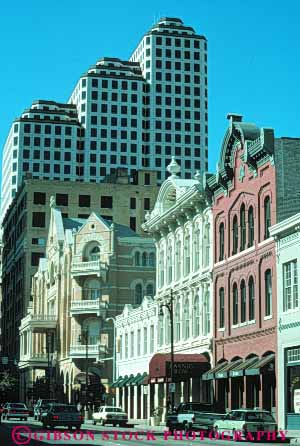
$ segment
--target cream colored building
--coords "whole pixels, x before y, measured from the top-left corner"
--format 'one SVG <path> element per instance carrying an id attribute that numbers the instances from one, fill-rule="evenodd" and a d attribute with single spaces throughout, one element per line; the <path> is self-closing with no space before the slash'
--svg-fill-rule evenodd
<path id="1" fill-rule="evenodd" d="M 157 257 L 156 275 L 157 289 L 155 300 L 163 312 L 163 317 L 158 326 L 158 341 L 157 354 L 153 356 L 149 364 L 149 393 L 153 395 L 154 406 L 165 407 L 167 400 L 170 396 L 168 385 L 170 381 L 170 370 L 168 373 L 171 333 L 170 314 L 165 305 L 172 297 L 173 303 L 175 370 L 175 404 L 184 401 L 211 401 L 211 386 L 201 379 L 201 375 L 211 367 L 212 359 L 212 316 L 213 312 L 212 271 L 212 215 L 208 197 L 202 186 L 202 177 L 197 173 L 194 179 L 180 179 L 180 167 L 173 158 L 168 168 L 171 175 L 162 185 L 153 211 L 146 216 L 146 222 L 142 227 L 155 238 Z"/>
<path id="2" fill-rule="evenodd" d="M 20 329 L 20 358 L 19 367 L 22 375 L 21 384 L 24 398 L 28 388 L 34 387 L 35 392 L 46 393 L 54 394 L 63 400 L 75 402 L 85 400 L 86 366 L 86 354 L 88 354 L 88 380 L 89 388 L 88 399 L 94 402 L 100 402 L 109 391 L 112 378 L 112 360 L 114 340 L 114 333 L 111 321 L 105 320 L 121 313 L 126 304 L 139 305 L 145 293 L 155 295 L 155 248 L 152 239 L 142 237 L 124 225 L 108 222 L 94 212 L 86 219 L 64 218 L 53 197 L 51 201 L 51 213 L 45 258 L 41 259 L 38 270 L 33 279 L 32 296 L 27 315 L 22 319 Z M 37 383 L 37 379 L 46 381 L 46 387 Z M 141 256 L 141 262 L 137 262 L 138 252 Z M 52 373 L 46 374 L 51 369 Z"/>

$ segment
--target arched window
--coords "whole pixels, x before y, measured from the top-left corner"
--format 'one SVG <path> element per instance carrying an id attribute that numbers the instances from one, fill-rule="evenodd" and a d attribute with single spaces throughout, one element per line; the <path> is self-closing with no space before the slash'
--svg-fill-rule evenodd
<path id="1" fill-rule="evenodd" d="M 159 344 L 160 346 L 164 344 L 164 322 L 165 318 L 161 318 L 163 319 L 159 320 Z"/>
<path id="2" fill-rule="evenodd" d="M 90 251 L 89 256 L 89 260 L 94 261 L 99 260 L 100 254 L 100 250 L 99 246 L 94 246 L 92 250 Z"/>
<path id="3" fill-rule="evenodd" d="M 149 266 L 154 267 L 155 267 L 155 253 L 153 252 L 152 251 L 149 255 Z"/>
<path id="4" fill-rule="evenodd" d="M 200 300 L 198 295 L 197 295 L 194 300 L 193 311 L 193 318 L 194 322 L 193 325 L 193 333 L 194 337 L 198 337 L 200 334 Z"/>
<path id="5" fill-rule="evenodd" d="M 219 328 L 224 328 L 225 324 L 225 298 L 224 289 L 223 287 L 219 289 Z"/>
<path id="6" fill-rule="evenodd" d="M 140 260 L 140 252 L 136 251 L 138 252 L 135 252 L 135 266 L 140 266 L 141 261 Z"/>
<path id="7" fill-rule="evenodd" d="M 175 336 L 176 334 L 175 339 L 178 343 L 179 342 L 181 338 L 181 316 L 180 307 L 180 303 L 177 303 L 175 313 L 175 323 L 176 327 Z"/>
<path id="8" fill-rule="evenodd" d="M 101 297 L 101 282 L 97 279 L 91 279 L 86 282 L 86 283 L 83 290 L 83 299 L 86 300 L 91 300 L 100 299 Z"/>
<path id="9" fill-rule="evenodd" d="M 266 239 L 270 236 L 269 231 L 269 229 L 271 225 L 271 213 L 270 200 L 270 196 L 267 196 L 264 200 L 264 239 Z"/>
<path id="10" fill-rule="evenodd" d="M 219 261 L 220 261 L 224 260 L 224 242 L 225 244 L 224 235 L 224 223 L 221 223 L 219 226 Z"/>
<path id="11" fill-rule="evenodd" d="M 241 206 L 240 211 L 240 241 L 241 239 L 240 245 L 240 249 L 241 251 L 245 249 L 246 247 L 246 220 L 245 207 L 244 202 Z"/>
<path id="12" fill-rule="evenodd" d="M 246 287 L 245 282 L 243 279 L 240 286 L 241 296 L 241 323 L 245 322 L 246 320 Z"/>
<path id="13" fill-rule="evenodd" d="M 236 284 L 234 284 L 233 287 L 233 325 L 237 325 L 238 323 L 238 289 Z"/>
<path id="14" fill-rule="evenodd" d="M 164 267 L 165 269 L 164 260 L 165 258 L 164 247 L 161 247 L 160 252 L 159 266 L 160 276 L 159 274 L 160 280 L 160 287 L 163 287 L 164 285 Z"/>
<path id="15" fill-rule="evenodd" d="M 238 250 L 238 220 L 236 214 L 233 219 L 233 226 L 232 230 L 233 240 L 233 254 L 236 254 Z"/>
<path id="16" fill-rule="evenodd" d="M 188 297 L 185 301 L 184 306 L 184 339 L 186 340 L 189 338 L 190 334 L 190 310 L 189 305 L 189 301 Z"/>
<path id="17" fill-rule="evenodd" d="M 135 304 L 140 305 L 142 301 L 142 285 L 140 284 L 136 284 L 135 289 Z"/>
<path id="18" fill-rule="evenodd" d="M 88 344 L 91 345 L 95 345 L 99 343 L 100 339 L 99 337 L 100 335 L 101 324 L 99 320 L 95 318 L 90 318 L 92 319 L 86 319 L 83 324 L 83 327 L 82 325 L 84 331 L 87 331 L 88 337 Z M 84 336 L 81 337 L 81 341 L 84 345 L 85 341 Z"/>
<path id="19" fill-rule="evenodd" d="M 166 345 L 170 344 L 171 334 L 170 314 L 167 310 L 165 317 L 165 343 Z"/>
<path id="20" fill-rule="evenodd" d="M 190 235 L 188 234 L 186 234 L 184 242 L 184 263 L 185 275 L 188 275 L 190 272 Z"/>
<path id="21" fill-rule="evenodd" d="M 168 283 L 169 285 L 172 281 L 173 277 L 173 254 L 172 243 L 173 242 L 169 241 L 168 248 L 167 264 L 168 272 Z"/>
<path id="22" fill-rule="evenodd" d="M 207 291 L 204 296 L 203 305 L 203 336 L 207 336 L 210 332 L 210 293 Z"/>
<path id="23" fill-rule="evenodd" d="M 249 285 L 248 283 L 249 293 L 249 320 L 251 321 L 255 319 L 255 298 L 254 281 L 252 275 L 249 279 Z"/>
<path id="24" fill-rule="evenodd" d="M 198 226 L 195 231 L 194 238 L 194 250 L 195 254 L 194 263 L 194 271 L 196 271 L 199 269 L 200 265 L 200 250 L 201 242 L 200 233 L 200 229 Z"/>
<path id="25" fill-rule="evenodd" d="M 206 222 L 204 231 L 203 250 L 203 266 L 206 267 L 209 265 L 210 257 L 210 224 Z"/>
<path id="26" fill-rule="evenodd" d="M 148 284 L 146 288 L 146 294 L 147 296 L 151 296 L 153 299 L 154 295 L 154 288 L 153 284 Z"/>
<path id="27" fill-rule="evenodd" d="M 146 252 L 143 252 L 142 257 L 142 266 L 147 266 L 147 257 L 148 257 Z"/>
<path id="28" fill-rule="evenodd" d="M 250 206 L 248 212 L 248 245 L 249 247 L 253 246 L 254 242 L 254 213 L 253 208 L 254 207 Z"/>
<path id="29" fill-rule="evenodd" d="M 265 316 L 271 316 L 272 312 L 272 280 L 271 271 L 269 268 L 265 273 Z"/>
<path id="30" fill-rule="evenodd" d="M 176 244 L 176 279 L 179 280 L 181 276 L 181 265 L 182 254 L 181 252 L 182 248 L 182 244 L 180 238 L 178 238 Z"/>

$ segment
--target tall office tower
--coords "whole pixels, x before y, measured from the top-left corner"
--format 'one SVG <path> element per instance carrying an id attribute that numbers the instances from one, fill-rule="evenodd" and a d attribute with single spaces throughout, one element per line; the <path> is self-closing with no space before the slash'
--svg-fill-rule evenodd
<path id="1" fill-rule="evenodd" d="M 115 58 L 102 58 L 80 77 L 66 105 L 48 101 L 37 101 L 14 122 L 4 148 L 2 190 L 2 219 L 26 172 L 32 173 L 33 177 L 71 181 L 101 182 L 105 176 L 115 172 L 118 167 L 127 167 L 130 175 L 141 169 L 157 170 L 159 184 L 167 176 L 166 167 L 174 155 L 181 166 L 182 175 L 190 179 L 198 169 L 201 173 L 207 170 L 207 45 L 206 38 L 196 34 L 193 28 L 186 26 L 178 18 L 163 18 L 146 33 L 128 62 Z"/>

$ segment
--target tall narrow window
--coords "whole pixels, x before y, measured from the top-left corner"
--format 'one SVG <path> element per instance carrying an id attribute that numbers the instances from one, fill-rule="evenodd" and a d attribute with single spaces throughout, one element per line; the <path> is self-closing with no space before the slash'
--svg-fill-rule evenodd
<path id="1" fill-rule="evenodd" d="M 233 287 L 233 325 L 239 324 L 238 323 L 238 289 L 236 284 L 234 284 Z"/>
<path id="2" fill-rule="evenodd" d="M 219 328 L 224 328 L 225 320 L 225 312 L 224 307 L 225 309 L 225 302 L 224 289 L 222 286 L 219 291 Z"/>
<path id="3" fill-rule="evenodd" d="M 155 267 L 155 253 L 153 252 L 152 251 L 149 255 L 149 266 L 151 267 Z"/>
<path id="4" fill-rule="evenodd" d="M 224 259 L 224 223 L 221 223 L 219 226 L 219 261 L 225 260 Z"/>
<path id="5" fill-rule="evenodd" d="M 159 334 L 158 341 L 159 339 L 159 344 L 161 347 L 164 343 L 164 319 L 163 319 L 159 321 Z"/>
<path id="6" fill-rule="evenodd" d="M 233 235 L 233 254 L 236 254 L 238 250 L 238 221 L 237 216 L 234 216 L 233 221 L 232 233 Z"/>
<path id="7" fill-rule="evenodd" d="M 125 333 L 125 358 L 123 359 L 127 359 L 129 358 L 128 353 L 128 333 Z"/>
<path id="8" fill-rule="evenodd" d="M 135 266 L 140 266 L 140 252 L 137 251 L 135 254 Z"/>
<path id="9" fill-rule="evenodd" d="M 205 292 L 203 303 L 203 336 L 207 336 L 209 334 L 210 330 L 210 295 L 208 291 Z"/>
<path id="10" fill-rule="evenodd" d="M 249 320 L 251 321 L 255 319 L 255 298 L 254 281 L 252 275 L 249 280 Z"/>
<path id="11" fill-rule="evenodd" d="M 168 248 L 167 264 L 168 272 L 168 283 L 169 285 L 172 281 L 173 277 L 173 254 L 172 243 L 173 242 L 169 241 Z"/>
<path id="12" fill-rule="evenodd" d="M 134 357 L 134 331 L 131 331 L 130 338 L 130 356 L 131 358 Z"/>
<path id="13" fill-rule="evenodd" d="M 249 247 L 253 246 L 254 242 L 254 213 L 253 208 L 254 207 L 250 206 L 248 212 L 248 245 Z"/>
<path id="14" fill-rule="evenodd" d="M 194 337 L 198 337 L 200 334 L 200 311 L 199 296 L 197 295 L 194 300 L 193 311 L 193 322 L 194 320 L 193 327 L 193 335 Z"/>
<path id="15" fill-rule="evenodd" d="M 166 345 L 170 344 L 171 335 L 171 331 L 170 314 L 168 310 L 165 317 L 165 343 Z"/>
<path id="16" fill-rule="evenodd" d="M 176 279 L 179 280 L 181 276 L 181 261 L 182 257 L 181 248 L 182 246 L 181 241 L 178 237 L 176 245 Z"/>
<path id="17" fill-rule="evenodd" d="M 184 261 L 185 269 L 185 275 L 188 275 L 190 272 L 190 236 L 188 233 L 185 237 L 184 244 L 184 249 L 185 263 Z"/>
<path id="18" fill-rule="evenodd" d="M 240 245 L 240 249 L 241 251 L 245 249 L 246 245 L 246 220 L 245 207 L 244 202 L 241 206 L 240 211 L 240 241 L 241 239 Z"/>
<path id="19" fill-rule="evenodd" d="M 200 229 L 198 226 L 195 231 L 194 240 L 194 250 L 195 254 L 194 261 L 194 271 L 196 271 L 199 269 L 200 265 L 200 246 L 201 242 L 200 235 Z"/>
<path id="20" fill-rule="evenodd" d="M 241 321 L 242 323 L 246 321 L 246 287 L 244 279 L 241 283 L 240 289 L 241 295 Z"/>
<path id="21" fill-rule="evenodd" d="M 162 246 L 160 252 L 159 266 L 160 276 L 159 274 L 160 282 L 160 287 L 163 287 L 164 285 L 164 266 L 165 268 L 164 261 L 164 249 Z"/>
<path id="22" fill-rule="evenodd" d="M 154 325 L 151 325 L 150 328 L 150 353 L 153 353 L 154 351 L 154 342 L 155 338 Z"/>
<path id="23" fill-rule="evenodd" d="M 269 229 L 271 225 L 271 215 L 270 196 L 267 196 L 264 200 L 264 239 L 266 239 L 270 236 L 269 231 Z"/>
<path id="24" fill-rule="evenodd" d="M 265 316 L 270 316 L 272 312 L 272 280 L 271 271 L 269 268 L 265 273 Z"/>
<path id="25" fill-rule="evenodd" d="M 180 303 L 177 303 L 175 313 L 175 318 L 176 330 L 175 335 L 176 333 L 176 338 L 175 338 L 177 342 L 179 342 L 181 338 L 181 320 L 180 307 Z"/>
<path id="26" fill-rule="evenodd" d="M 120 360 L 124 359 L 123 358 L 123 344 L 122 346 L 123 341 L 123 337 L 124 336 L 120 335 L 119 340 L 119 350 Z"/>
<path id="27" fill-rule="evenodd" d="M 208 223 L 205 224 L 204 237 L 203 256 L 203 266 L 206 267 L 209 265 L 210 257 L 210 224 Z"/>
<path id="28" fill-rule="evenodd" d="M 299 304 L 298 291 L 298 284 L 297 263 L 297 259 L 292 261 L 284 264 L 283 267 L 283 298 L 284 296 L 283 306 L 284 312 L 289 310 L 298 308 Z"/>
<path id="29" fill-rule="evenodd" d="M 146 252 L 143 252 L 142 257 L 142 266 L 147 266 L 148 264 L 147 260 L 148 256 Z"/>
<path id="30" fill-rule="evenodd" d="M 148 331 L 147 327 L 144 327 L 143 332 L 143 354 L 146 355 L 148 351 Z"/>
<path id="31" fill-rule="evenodd" d="M 140 305 L 142 301 L 142 286 L 141 284 L 137 284 L 135 287 L 135 304 Z"/>
<path id="32" fill-rule="evenodd" d="M 137 332 L 137 356 L 140 356 L 141 354 L 141 329 L 138 329 Z"/>
<path id="33" fill-rule="evenodd" d="M 186 340 L 189 338 L 190 334 L 190 314 L 189 305 L 189 301 L 190 300 L 186 299 L 184 305 L 184 339 Z"/>
<path id="34" fill-rule="evenodd" d="M 146 295 L 149 296 L 153 298 L 154 296 L 154 288 L 153 284 L 148 284 L 146 288 Z"/>

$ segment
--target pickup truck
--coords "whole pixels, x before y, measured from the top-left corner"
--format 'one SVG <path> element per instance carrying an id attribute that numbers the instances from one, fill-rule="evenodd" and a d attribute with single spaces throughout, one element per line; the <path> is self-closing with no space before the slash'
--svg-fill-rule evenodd
<path id="1" fill-rule="evenodd" d="M 215 405 L 207 403 L 191 402 L 186 403 L 180 403 L 176 410 L 171 414 L 167 416 L 166 424 L 170 432 L 172 432 L 175 430 L 184 430 L 185 432 L 193 430 L 202 430 L 208 432 L 212 431 L 215 421 L 221 419 L 225 414 L 215 412 Z"/>

